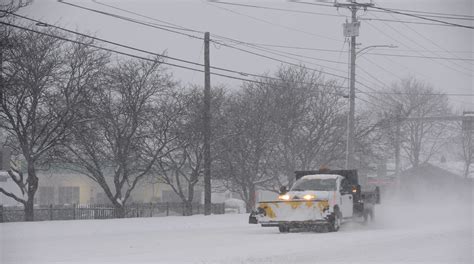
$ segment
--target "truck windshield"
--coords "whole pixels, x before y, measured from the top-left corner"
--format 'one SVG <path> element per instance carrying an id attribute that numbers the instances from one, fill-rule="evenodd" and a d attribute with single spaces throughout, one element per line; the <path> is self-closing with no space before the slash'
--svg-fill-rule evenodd
<path id="1" fill-rule="evenodd" d="M 291 191 L 305 191 L 309 190 L 320 191 L 332 191 L 336 190 L 336 179 L 301 179 L 297 181 L 296 181 L 292 188 L 291 187 Z"/>

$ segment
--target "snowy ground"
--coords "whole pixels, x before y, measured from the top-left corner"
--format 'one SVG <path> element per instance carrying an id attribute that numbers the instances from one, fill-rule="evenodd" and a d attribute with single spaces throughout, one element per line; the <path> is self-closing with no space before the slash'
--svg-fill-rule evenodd
<path id="1" fill-rule="evenodd" d="M 280 234 L 276 228 L 263 228 L 258 225 L 248 225 L 248 215 L 227 215 L 102 220 L 64 221 L 0 224 L 0 263 L 179 263 L 356 263 L 473 263 L 473 246 L 472 203 L 467 206 L 453 205 L 409 206 L 384 204 L 377 209 L 377 221 L 367 226 L 355 223 L 346 223 L 338 233 L 295 232 L 288 234 Z"/>

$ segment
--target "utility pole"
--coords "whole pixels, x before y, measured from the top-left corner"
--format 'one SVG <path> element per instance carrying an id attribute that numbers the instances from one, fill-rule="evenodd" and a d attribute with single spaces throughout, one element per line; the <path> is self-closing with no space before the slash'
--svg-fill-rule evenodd
<path id="1" fill-rule="evenodd" d="M 340 3 L 336 1 L 333 5 L 338 8 L 341 7 L 348 8 L 351 12 L 351 22 L 343 24 L 344 34 L 345 37 L 350 37 L 350 77 L 349 106 L 348 129 L 347 137 L 346 156 L 346 163 L 345 165 L 346 169 L 352 168 L 355 166 L 354 157 L 355 149 L 354 145 L 355 139 L 355 92 L 356 48 L 356 38 L 359 34 L 360 23 L 357 19 L 357 11 L 362 8 L 366 9 L 366 8 L 374 5 L 371 3 L 358 3 L 354 0 L 352 0 L 347 3 Z"/>
<path id="2" fill-rule="evenodd" d="M 350 79 L 350 91 L 349 98 L 350 104 L 348 124 L 348 132 L 346 165 L 346 169 L 353 168 L 354 164 L 354 154 L 355 150 L 354 146 L 355 124 L 355 67 L 356 53 L 355 55 L 356 49 L 356 35 L 352 34 L 350 44 Z M 352 15 L 352 24 L 355 26 L 357 23 L 357 19 L 356 15 L 358 7 L 354 6 L 350 8 Z M 358 24 L 357 27 L 358 30 Z"/>
<path id="3" fill-rule="evenodd" d="M 402 106 L 400 105 L 397 106 L 396 122 L 396 126 L 395 143 L 395 175 L 399 176 L 398 175 L 400 171 L 400 154 L 401 134 L 400 136 L 401 130 L 401 116 Z"/>
<path id="4" fill-rule="evenodd" d="M 210 82 L 210 56 L 209 52 L 210 48 L 210 36 L 209 32 L 205 32 L 204 39 L 204 62 L 205 68 L 204 101 L 204 107 L 203 111 L 204 121 L 203 119 L 204 127 L 203 131 L 204 135 L 204 141 L 203 145 L 204 153 L 204 215 L 211 215 L 211 160 L 210 147 L 211 125 L 211 105 Z"/>
<path id="5" fill-rule="evenodd" d="M 4 93 L 5 89 L 4 88 L 3 69 L 3 61 L 4 45 L 4 41 L 3 37 L 0 37 L 1 38 L 0 41 L 0 106 L 3 106 L 4 100 L 3 102 L 4 97 Z"/>

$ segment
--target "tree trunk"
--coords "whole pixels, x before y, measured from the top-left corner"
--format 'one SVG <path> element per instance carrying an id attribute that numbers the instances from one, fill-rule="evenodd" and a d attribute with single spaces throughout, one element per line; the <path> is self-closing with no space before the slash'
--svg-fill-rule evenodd
<path id="1" fill-rule="evenodd" d="M 185 213 L 183 213 L 187 216 L 191 216 L 193 213 L 192 208 L 192 204 L 194 197 L 194 184 L 190 183 L 188 185 L 188 198 L 187 200 L 183 200 L 185 208 Z"/>
<path id="2" fill-rule="evenodd" d="M 469 175 L 470 164 L 472 164 L 467 162 L 466 161 L 464 168 L 464 177 L 467 179 Z"/>
<path id="3" fill-rule="evenodd" d="M 27 191 L 28 199 L 24 205 L 24 217 L 25 221 L 34 221 L 34 197 L 38 188 L 38 178 L 37 178 L 35 169 L 33 161 L 28 161 L 28 180 L 27 178 L 28 187 Z"/>
<path id="4" fill-rule="evenodd" d="M 292 185 L 295 178 L 294 174 L 294 170 L 295 171 L 293 166 L 290 168 L 288 168 L 285 170 L 287 175 L 286 174 L 288 182 L 287 186 L 289 189 Z M 281 187 L 280 185 L 279 187 Z"/>
<path id="5" fill-rule="evenodd" d="M 185 201 L 184 204 L 184 215 L 187 216 L 191 216 L 193 211 L 192 210 L 192 202 L 190 201 Z"/>
<path id="6" fill-rule="evenodd" d="M 34 200 L 32 199 L 28 199 L 24 205 L 24 220 L 27 221 L 34 221 Z"/>
<path id="7" fill-rule="evenodd" d="M 125 218 L 126 214 L 125 205 L 120 204 L 118 203 L 114 203 L 115 210 L 114 214 L 115 212 L 115 218 Z"/>
<path id="8" fill-rule="evenodd" d="M 249 213 L 253 210 L 255 209 L 256 199 L 256 195 L 255 184 L 254 186 L 253 184 L 249 186 L 249 200 L 247 204 L 246 205 L 246 209 L 247 213 Z"/>

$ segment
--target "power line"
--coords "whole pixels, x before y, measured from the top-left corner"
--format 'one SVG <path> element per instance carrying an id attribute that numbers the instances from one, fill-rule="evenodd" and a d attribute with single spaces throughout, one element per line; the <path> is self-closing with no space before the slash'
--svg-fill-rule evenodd
<path id="1" fill-rule="evenodd" d="M 71 30 L 53 25 L 48 24 L 38 20 L 30 18 L 24 16 L 8 12 L 12 15 L 44 25 L 51 27 L 77 35 L 85 37 L 106 43 L 140 52 L 146 53 L 151 55 L 158 56 L 168 59 L 177 61 L 194 65 L 199 66 L 204 66 L 203 64 L 190 61 L 174 57 L 145 50 L 126 45 L 96 37 L 81 33 Z M 247 73 L 228 69 L 219 67 L 211 66 L 211 68 L 218 70 L 225 71 L 247 76 L 264 77 L 260 75 L 254 75 L 250 73 Z"/>
<path id="2" fill-rule="evenodd" d="M 301 65 L 274 58 L 269 56 L 264 55 L 243 49 L 231 46 L 224 43 L 218 42 L 214 40 L 211 40 L 211 41 L 224 46 L 235 49 L 257 56 L 261 57 L 280 62 L 286 64 L 294 66 L 301 67 Z M 115 18 L 124 19 L 128 21 L 132 20 L 131 22 L 142 24 L 146 26 L 150 26 L 159 29 L 163 29 L 160 27 L 156 27 L 152 25 L 135 20 L 113 14 L 96 10 L 88 8 L 84 8 L 87 10 L 96 12 L 97 11 L 101 14 L 107 15 L 111 15 Z M 347 79 L 347 77 L 342 76 L 335 74 L 334 74 L 320 70 L 310 68 L 306 68 L 315 72 L 317 72 L 329 75 L 340 78 Z M 243 43 L 253 45 L 250 43 L 244 42 L 220 36 L 219 37 L 227 39 L 234 41 L 238 43 Z M 76 7 L 82 8 L 83 7 L 77 5 L 71 4 L 72 5 Z M 329 68 L 326 66 L 321 66 L 323 65 L 314 64 L 319 66 Z M 187 34 L 183 34 L 186 35 L 187 37 Z M 281 56 L 283 55 L 278 55 Z"/>
<path id="3" fill-rule="evenodd" d="M 308 47 L 297 46 L 285 45 L 272 44 L 262 43 L 257 43 L 241 41 L 239 42 L 243 43 L 256 46 L 271 47 L 286 49 L 304 50 L 313 51 L 319 51 L 328 52 L 339 53 L 342 51 L 335 49 L 324 49 Z M 403 49 L 395 49 L 397 50 L 389 49 L 385 49 L 381 48 L 377 50 L 379 50 L 383 51 L 410 52 L 432 52 L 443 53 L 443 52 L 450 53 L 474 53 L 474 51 L 458 51 L 438 50 L 431 50 L 423 49 L 425 50 Z M 213 35 L 216 36 L 218 35 Z M 365 53 L 368 54 L 370 53 Z"/>
<path id="4" fill-rule="evenodd" d="M 219 38 L 219 39 L 228 40 L 233 43 L 239 45 L 243 45 L 247 47 L 255 49 L 273 54 L 287 58 L 291 58 L 299 61 L 306 62 L 299 59 L 295 59 L 295 57 L 297 57 L 319 61 L 321 61 L 338 64 L 342 64 L 346 65 L 348 63 L 338 61 L 312 57 L 310 56 L 304 55 L 288 52 L 263 47 L 257 44 L 254 44 L 228 38 L 213 34 L 213 36 Z M 335 69 L 330 67 L 329 67 L 318 64 L 313 64 L 322 67 L 326 67 L 330 69 Z M 287 55 L 282 55 L 282 54 L 286 54 Z M 221 44 L 220 41 L 219 44 Z"/>
<path id="5" fill-rule="evenodd" d="M 201 40 L 204 38 L 200 37 L 164 28 L 162 26 L 158 26 L 137 20 L 107 12 L 102 11 L 90 8 L 87 8 L 79 5 L 73 4 L 63 1 L 60 2 L 62 3 L 70 5 L 74 7 L 101 14 L 124 20 L 153 28 L 163 30 L 174 33 L 190 37 Z M 296 64 L 264 55 L 254 52 L 239 48 L 219 42 L 215 40 L 210 41 L 224 46 L 242 51 L 251 54 L 269 59 L 283 63 L 295 66 L 301 67 L 301 65 Z M 339 75 L 326 72 L 319 70 L 308 68 L 308 69 L 341 78 L 346 78 Z M 236 40 L 234 41 L 244 43 L 240 41 Z M 326 66 L 318 65 L 324 67 Z M 229 39 L 231 38 L 226 38 Z"/>
<path id="6" fill-rule="evenodd" d="M 181 32 L 172 29 L 168 26 L 152 24 L 153 23 L 147 23 L 137 20 L 107 12 L 98 10 L 97 9 L 89 8 L 71 3 L 67 2 L 63 0 L 58 0 L 59 3 L 61 3 L 92 12 L 97 13 L 108 16 L 123 20 L 137 24 L 138 24 L 154 28 L 181 35 L 200 40 L 202 40 L 205 38 Z M 183 29 L 173 28 L 178 30 L 182 30 Z"/>
<path id="7" fill-rule="evenodd" d="M 106 51 L 126 56 L 149 61 L 155 61 L 157 60 L 136 55 L 99 46 L 92 44 L 70 39 L 55 35 L 12 24 L 0 21 L 1 24 L 32 32 L 42 35 L 55 38 L 69 42 L 83 45 Z M 96 40 L 119 46 L 146 53 L 171 59 L 177 59 L 172 57 L 159 54 L 135 48 L 99 38 L 80 33 L 74 31 L 51 25 L 47 25 L 55 28 L 63 30 L 67 32 L 86 37 Z M 266 84 L 266 83 L 259 81 L 237 77 L 211 72 L 211 74 L 227 78 L 260 84 Z M 279 80 L 281 79 L 272 77 L 230 70 L 218 67 L 210 67 L 220 70 L 229 71 L 235 73 L 269 79 Z M 159 62 L 163 64 L 194 71 L 203 72 L 203 70 L 189 67 L 166 62 Z M 427 93 L 419 95 L 435 95 L 440 96 L 444 95 L 453 96 L 474 96 L 474 94 L 440 94 Z M 405 94 L 403 93 L 381 92 L 375 91 L 371 92 L 359 91 L 359 93 L 366 94 Z M 328 85 L 316 84 L 323 87 L 347 88 L 335 85 Z M 199 66 L 203 66 L 203 64 L 182 60 L 182 62 L 191 63 Z M 302 84 L 311 84 L 313 83 L 296 82 Z M 23 18 L 30 19 L 20 15 L 16 15 Z M 336 94 L 340 95 L 340 93 L 331 93 Z M 39 20 L 29 19 L 35 21 Z"/>
<path id="8" fill-rule="evenodd" d="M 435 13 L 431 13 L 435 15 L 426 14 L 422 16 L 414 14 L 403 13 L 399 12 L 401 14 L 431 21 L 435 22 L 437 23 L 427 23 L 412 21 L 402 21 L 405 23 L 419 24 L 439 26 L 446 26 L 463 27 L 474 28 L 468 26 L 439 20 L 427 18 L 430 17 L 452 19 L 472 20 L 474 17 L 469 16 L 459 17 L 452 17 L 456 15 L 448 16 L 440 16 Z M 299 1 L 292 1 L 296 3 L 301 4 L 334 8 L 333 4 L 328 2 L 328 4 L 316 3 L 307 2 Z M 396 12 L 397 9 L 393 9 L 389 10 L 371 10 L 371 12 L 379 12 L 383 13 Z M 391 22 L 400 22 L 395 20 L 375 19 L 370 20 L 377 20 Z M 417 11 L 410 11 L 415 13 L 419 11 Z M 373 6 L 373 8 L 379 8 L 374 6 Z M 360 19 L 363 20 L 368 20 L 366 19 Z"/>
<path id="9" fill-rule="evenodd" d="M 438 18 L 456 20 L 460 20 L 473 21 L 474 19 L 473 17 L 468 17 L 450 16 L 437 15 L 427 14 L 417 14 L 423 17 L 432 18 Z M 371 12 L 388 13 L 394 13 L 392 12 L 378 10 L 371 10 Z M 415 11 L 415 13 L 411 15 L 417 15 Z M 392 10 L 398 10 L 396 9 L 389 9 Z M 409 13 L 414 13 L 410 11 Z M 448 26 L 453 26 L 451 25 L 450 25 Z M 439 21 L 438 23 L 440 23 Z"/>
<path id="10" fill-rule="evenodd" d="M 167 21 L 161 20 L 132 11 L 107 4 L 102 3 L 96 0 L 93 0 L 95 3 L 128 13 L 145 18 L 156 21 L 162 23 L 168 24 L 172 26 L 171 28 L 177 29 L 204 34 L 204 31 L 201 31 L 181 26 Z M 260 43 L 253 43 L 242 41 L 238 41 L 234 39 L 229 38 L 213 34 L 215 36 L 224 38 L 238 42 L 256 46 L 266 46 L 270 47 L 289 48 L 296 49 L 309 50 L 322 51 L 335 52 L 339 53 L 340 51 L 338 50 L 324 49 L 304 47 L 300 47 L 280 45 Z M 326 14 L 333 16 L 337 16 L 339 15 Z M 159 25 L 163 27 L 167 27 L 169 26 Z M 218 3 L 223 3 L 222 1 Z M 235 5 L 240 5 L 239 3 Z"/>
<path id="11" fill-rule="evenodd" d="M 392 71 L 389 71 L 383 67 L 371 60 L 366 57 L 362 57 L 362 59 L 366 60 L 370 63 L 374 65 L 383 71 L 384 71 L 396 77 L 400 80 L 402 80 L 404 79 L 400 76 L 396 74 Z"/>
<path id="12" fill-rule="evenodd" d="M 359 97 L 356 97 L 356 99 L 360 100 L 368 104 L 376 107 L 380 109 L 385 109 L 387 108 L 383 106 L 378 104 L 364 99 Z"/>
<path id="13" fill-rule="evenodd" d="M 397 20 L 381 18 L 360 18 L 360 20 L 365 21 L 379 21 L 390 22 L 405 23 L 422 25 L 439 26 L 452 27 L 454 26 L 440 23 L 420 22 L 403 20 Z"/>
<path id="14" fill-rule="evenodd" d="M 448 60 L 459 61 L 474 61 L 474 59 L 466 58 L 447 57 L 443 57 L 435 56 L 437 57 L 431 56 L 423 56 L 411 55 L 397 54 L 379 53 L 367 52 L 366 55 L 377 55 L 382 56 L 401 57 L 415 58 L 434 59 Z"/>
<path id="15" fill-rule="evenodd" d="M 257 21 L 271 25 L 287 29 L 287 30 L 294 31 L 302 33 L 316 37 L 325 39 L 340 42 L 344 42 L 340 40 L 335 38 L 334 38 L 316 34 L 306 31 L 291 27 L 282 25 L 280 24 L 274 23 L 270 21 L 255 17 L 245 14 L 226 8 L 208 3 L 210 5 L 216 8 L 239 15 L 239 16 L 243 16 L 251 19 Z"/>
<path id="16" fill-rule="evenodd" d="M 402 9 L 390 8 L 389 11 L 376 10 L 372 10 L 372 12 L 378 12 L 385 13 L 395 11 L 399 11 L 403 12 L 425 14 L 422 16 L 427 17 L 443 18 L 450 19 L 473 20 L 474 20 L 474 16 L 469 15 L 455 14 L 442 13 L 412 10 Z M 324 2 L 317 3 L 306 2 L 302 1 L 290 1 L 296 3 L 317 6 L 330 7 L 328 8 L 334 7 L 334 2 L 325 2 L 328 4 L 324 4 Z"/>
<path id="17" fill-rule="evenodd" d="M 139 59 L 151 61 L 157 61 L 155 60 L 131 54 L 97 46 L 81 42 L 59 37 L 57 36 L 25 28 L 2 22 L 2 24 L 9 25 L 18 28 L 53 37 L 61 39 L 67 41 L 79 44 L 90 46 L 99 49 Z M 132 49 L 137 51 L 144 52 L 155 55 L 165 57 L 171 59 L 177 59 L 172 57 L 154 53 L 124 45 L 95 37 L 90 36 L 69 30 L 55 26 L 55 27 L 66 31 L 72 33 L 83 36 L 88 37 L 92 39 L 102 41 L 110 44 L 117 45 L 123 47 Z M 247 79 L 216 73 L 211 73 L 214 75 L 249 82 L 260 84 L 267 84 L 263 82 Z M 195 71 L 202 72 L 202 70 L 174 64 L 163 62 L 163 64 Z M 246 73 L 243 74 L 259 77 L 261 78 L 278 79 L 267 76 L 257 75 Z M 202 64 L 192 62 L 178 59 L 179 61 L 189 63 L 196 65 L 202 66 Z M 464 94 L 449 94 L 456 96 L 467 96 Z M 230 70 L 230 72 L 241 74 L 243 73 L 241 72 Z M 43 23 L 43 22 L 37 20 L 29 19 L 32 21 Z M 372 93 L 360 91 L 362 93 L 370 95 Z M 228 70 L 218 67 L 213 67 L 221 70 Z M 337 85 L 329 85 L 331 87 L 337 88 Z M 328 85 L 325 85 L 317 84 L 324 87 L 328 87 Z M 23 18 L 28 19 L 28 18 L 18 15 L 18 16 Z M 340 93 L 331 93 L 334 94 L 340 95 Z M 372 92 L 375 93 L 384 93 L 382 92 Z M 339 88 L 345 88 L 344 86 Z M 441 93 L 436 95 L 442 95 Z M 369 103 L 368 101 L 365 102 Z M 370 104 L 374 105 L 373 103 Z"/>
<path id="18" fill-rule="evenodd" d="M 263 6 L 254 5 L 248 4 L 234 3 L 222 1 L 216 1 L 213 3 L 218 4 L 228 5 L 237 6 L 251 8 L 262 9 L 267 10 L 278 11 L 296 13 L 327 16 L 338 17 L 344 17 L 346 16 L 331 14 L 308 11 L 290 9 L 278 8 Z"/>
<path id="19" fill-rule="evenodd" d="M 359 81 L 356 81 L 356 83 L 361 85 L 373 91 L 375 91 L 375 89 L 371 88 L 365 84 Z M 349 79 L 347 78 L 349 77 L 336 76 L 340 78 L 345 78 L 345 80 Z M 300 65 L 292 64 L 295 66 L 299 66 Z M 310 70 L 316 71 L 318 70 L 312 69 Z M 379 80 L 374 77 L 373 78 L 375 79 L 379 81 Z M 386 85 L 382 83 L 384 86 L 389 87 L 387 86 Z M 323 72 L 323 73 L 328 74 L 327 72 Z M 338 69 L 333 69 L 336 70 Z"/>
<path id="20" fill-rule="evenodd" d="M 341 52 L 340 50 L 330 49 L 323 49 L 307 47 L 292 46 L 284 45 L 269 44 L 257 43 L 251 43 L 251 44 L 260 46 L 264 46 L 280 48 L 292 49 L 303 50 L 321 51 L 330 52 L 340 53 Z"/>
<path id="21" fill-rule="evenodd" d="M 474 16 L 470 15 L 454 14 L 442 13 L 436 12 L 432 12 L 413 10 L 401 9 L 391 8 L 391 10 L 406 12 L 417 13 L 433 15 L 449 16 L 454 17 L 462 17 L 470 19 L 474 19 Z"/>
<path id="22" fill-rule="evenodd" d="M 170 23 L 166 21 L 157 19 L 134 12 L 120 8 L 110 5 L 101 3 L 95 0 L 94 1 L 95 3 L 109 7 L 118 10 L 129 13 L 146 18 L 172 25 L 174 29 L 180 29 L 193 32 L 203 33 L 205 32 L 195 30 L 193 29 L 186 28 L 176 24 Z M 278 51 L 278 52 L 300 57 L 323 61 L 332 63 L 336 63 L 340 64 L 342 62 L 336 61 L 317 58 L 307 56 L 303 56 L 298 54 L 289 53 Z M 234 41 L 239 43 L 243 43 L 255 46 L 261 46 L 261 45 L 235 40 L 228 38 L 215 35 L 216 36 Z M 109 14 L 114 16 L 115 18 L 115 14 L 108 13 L 106 12 L 102 12 L 102 14 Z M 117 18 L 123 18 L 128 20 L 128 18 L 121 16 Z M 139 22 L 135 20 L 134 20 L 133 22 Z M 87 10 L 91 11 L 93 10 L 89 9 Z M 271 50 L 274 51 L 275 53 L 275 50 Z M 164 25 L 159 25 L 162 26 Z"/>
<path id="23" fill-rule="evenodd" d="M 458 53 L 469 54 L 473 54 L 474 52 L 474 51 L 459 51 L 441 50 L 432 50 L 426 49 L 422 50 L 408 49 L 399 49 L 397 48 L 396 50 L 392 49 L 388 49 L 380 48 L 376 50 L 384 51 L 388 51 L 405 52 L 426 52 L 445 53 Z"/>
<path id="24" fill-rule="evenodd" d="M 334 8 L 333 4 L 335 3 L 332 2 L 325 2 L 328 4 L 321 3 L 323 2 L 316 3 L 300 1 L 290 1 L 298 4 L 303 4 L 316 6 L 320 6 Z"/>
<path id="25" fill-rule="evenodd" d="M 1 24 L 32 32 L 37 34 L 44 35 L 50 37 L 77 44 L 83 45 L 110 52 L 138 59 L 150 61 L 156 61 L 156 60 L 132 54 L 125 52 L 119 51 L 104 47 L 99 46 L 92 44 L 70 39 L 63 37 L 39 31 L 21 26 L 16 25 L 0 21 L 0 25 Z M 55 26 L 51 26 L 75 34 L 111 44 L 154 55 L 171 59 L 177 59 L 175 58 L 131 47 L 102 39 L 65 29 Z M 224 71 L 241 74 L 266 79 L 280 80 L 281 79 L 273 77 L 241 72 L 218 67 L 210 67 L 212 68 Z M 267 84 L 263 82 L 255 80 L 232 76 L 215 72 L 211 72 L 212 75 L 249 82 L 261 84 Z M 204 70 L 189 67 L 161 61 L 160 63 L 171 66 L 199 72 L 204 72 Z M 315 84 L 322 87 L 339 88 L 346 88 L 335 85 L 326 85 L 319 83 Z M 188 61 L 184 60 L 180 60 L 180 61 L 200 66 L 205 66 L 202 64 Z M 336 92 L 326 92 L 326 93 L 339 95 L 342 93 Z M 296 82 L 302 84 L 309 84 L 314 85 L 314 83 Z"/>
<path id="26" fill-rule="evenodd" d="M 369 22 L 366 24 L 373 28 L 380 33 L 388 37 L 389 38 L 405 47 L 409 48 L 410 47 L 400 41 L 400 40 L 395 38 L 391 35 L 380 29 L 376 26 Z M 415 41 L 405 35 L 397 29 L 385 23 L 384 24 L 411 42 L 424 49 L 426 47 L 424 47 Z M 435 59 L 429 59 L 436 63 L 443 66 L 448 68 L 458 73 L 465 74 L 463 75 L 471 76 L 468 74 L 460 71 L 448 65 L 443 64 L 439 61 L 433 60 Z M 417 52 L 420 56 L 424 56 L 424 54 Z"/>
<path id="27" fill-rule="evenodd" d="M 454 54 L 453 54 L 431 39 L 422 34 L 410 26 L 406 24 L 403 24 L 404 26 L 419 36 L 425 40 L 429 42 L 435 46 L 445 51 L 449 54 L 453 56 L 458 60 L 465 60 L 461 58 L 460 58 Z M 430 53 L 437 55 L 435 56 L 439 56 L 433 52 Z M 395 18 L 393 14 L 390 14 L 391 16 Z M 464 68 L 463 65 L 459 65 L 462 68 Z M 472 69 L 468 69 L 469 72 Z M 455 64 L 458 65 L 456 62 Z"/>
<path id="28" fill-rule="evenodd" d="M 464 93 L 416 93 L 417 94 L 415 95 L 432 96 L 448 96 L 467 97 L 473 97 L 474 95 L 474 94 Z M 415 93 L 401 92 L 388 92 L 378 91 L 368 92 L 360 91 L 360 93 L 382 94 L 393 95 L 408 95 L 415 94 Z"/>
<path id="29" fill-rule="evenodd" d="M 159 29 L 169 31 L 173 33 L 177 33 L 182 35 L 189 36 L 195 38 L 201 39 L 203 38 L 192 35 L 184 34 L 180 32 L 172 31 L 165 29 L 161 27 L 157 27 L 151 24 L 146 23 L 136 20 L 106 12 L 100 11 L 93 9 L 87 8 L 73 4 L 67 3 L 62 0 L 62 3 L 68 4 L 79 8 L 98 13 L 111 16 L 117 18 L 126 20 L 131 22 L 153 27 Z M 231 48 L 237 49 L 244 52 L 269 59 L 275 60 L 279 62 L 295 66 L 301 67 L 301 65 L 291 63 L 253 52 L 238 48 L 219 42 L 215 42 L 221 45 Z M 314 69 L 311 70 L 319 72 L 337 77 L 347 79 L 347 77 L 345 77 Z M 259 45 L 255 44 L 227 38 L 228 39 L 235 41 L 239 43 L 243 43 L 253 45 Z M 239 74 L 244 75 L 255 76 L 254 74 L 250 74 L 241 72 L 233 71 Z M 199 32 L 199 31 L 192 30 L 173 24 L 177 27 L 190 31 Z M 268 76 L 262 76 L 256 75 L 259 77 L 268 78 Z M 161 22 L 167 23 L 169 22 L 162 21 Z M 141 15 L 138 12 L 137 15 Z"/>
<path id="30" fill-rule="evenodd" d="M 447 65 L 438 62 L 438 64 L 445 66 L 458 72 L 469 76 L 473 75 L 471 69 L 467 69 L 453 61 L 452 64 L 458 67 L 462 70 L 465 70 L 466 72 L 459 71 L 453 67 L 450 66 L 449 61 Z M 392 26 L 387 24 L 387 26 L 405 38 L 419 47 L 423 49 L 427 50 L 425 46 L 422 45 L 418 42 L 411 38 L 407 36 L 402 32 L 396 28 L 392 27 Z M 419 35 L 423 38 L 427 38 L 418 33 L 418 32 L 407 25 L 403 25 L 408 28 L 414 32 Z M 433 52 L 429 52 L 432 54 L 437 57 L 441 57 L 439 55 Z M 417 54 L 420 56 L 426 56 L 426 55 L 419 53 Z M 435 61 L 432 57 L 430 60 Z M 374 14 L 371 14 L 376 17 L 378 17 Z"/>
<path id="31" fill-rule="evenodd" d="M 286 64 L 298 67 L 301 67 L 301 65 L 300 65 L 282 60 L 268 56 L 254 52 L 250 51 L 238 47 L 232 46 L 224 43 L 216 42 L 226 47 L 234 49 L 260 57 L 275 61 Z M 317 72 L 319 72 L 336 77 L 343 79 L 348 79 L 348 78 L 343 76 L 331 73 L 326 72 L 321 70 L 311 69 L 313 68 L 306 68 L 308 69 Z"/>
<path id="32" fill-rule="evenodd" d="M 453 23 L 435 19 L 428 18 L 425 16 L 416 15 L 402 12 L 397 11 L 385 8 L 373 6 L 369 7 L 372 8 L 374 8 L 380 10 L 397 14 L 402 15 L 418 18 L 424 20 L 426 20 L 440 23 L 449 25 L 463 28 L 474 29 L 474 27 L 460 24 Z"/>
<path id="33" fill-rule="evenodd" d="M 409 15 L 419 15 L 423 17 L 442 18 L 446 19 L 461 20 L 468 20 L 470 21 L 474 20 L 474 16 L 463 15 L 457 14 L 447 14 L 432 12 L 427 12 L 411 10 L 401 9 L 392 8 L 388 8 L 386 9 L 391 11 L 379 10 L 370 10 L 370 12 L 387 13 L 393 13 L 393 11 L 402 11 L 406 13 L 415 13 Z M 444 21 L 441 21 L 437 23 L 444 23 Z M 377 7 L 371 6 L 375 8 Z M 452 26 L 454 25 L 449 25 Z"/>
<path id="34" fill-rule="evenodd" d="M 205 32 L 187 28 L 170 22 L 158 19 L 135 12 L 121 8 L 111 5 L 100 2 L 96 0 L 92 0 L 94 3 L 108 7 L 117 10 L 128 13 L 133 14 L 140 17 L 146 18 L 152 20 L 169 25 L 168 27 L 181 30 L 198 33 L 203 34 Z"/>
<path id="35" fill-rule="evenodd" d="M 346 17 L 343 15 L 338 15 L 323 13 L 307 11 L 297 10 L 291 9 L 277 8 L 247 4 L 235 3 L 231 2 L 219 1 L 214 1 L 215 4 L 220 4 L 236 6 L 251 8 L 262 9 L 276 11 L 307 14 L 316 15 L 328 16 L 339 17 Z M 420 13 L 425 14 L 424 16 L 428 17 L 443 18 L 447 19 L 470 20 L 474 20 L 474 16 L 470 16 L 450 14 L 437 13 L 417 11 L 412 11 L 400 9 L 390 9 L 392 10 L 409 12 L 414 13 Z M 329 6 L 324 4 L 318 6 Z"/>
<path id="36" fill-rule="evenodd" d="M 401 68 L 408 71 L 408 74 L 415 73 L 421 76 L 422 76 L 427 79 L 430 79 L 430 77 L 425 74 L 418 71 L 418 69 L 410 67 L 412 66 L 408 64 L 406 64 L 404 65 L 389 57 L 385 56 L 386 57 L 381 57 L 386 60 L 391 64 L 395 64 L 399 66 Z M 364 59 L 366 59 L 365 57 Z M 408 70 L 409 68 L 409 72 Z"/>
<path id="37" fill-rule="evenodd" d="M 163 20 L 159 20 L 152 17 L 146 16 L 139 13 L 120 8 L 110 5 L 101 3 L 95 0 L 94 1 L 95 3 L 109 7 L 114 9 L 133 14 L 138 16 L 168 24 L 172 25 L 174 29 L 182 29 L 187 31 L 203 33 L 205 32 L 195 30 L 193 29 L 186 28 L 179 25 L 168 22 Z M 267 49 L 268 50 L 275 52 L 283 53 L 299 57 L 307 58 L 317 60 L 333 63 L 336 63 L 341 64 L 341 62 L 337 61 L 311 57 L 307 56 L 304 56 L 297 54 Z M 247 44 L 253 46 L 270 46 L 272 45 L 250 43 L 232 39 L 216 35 L 213 36 L 215 36 L 226 39 L 243 44 Z M 320 49 L 318 50 L 322 50 L 324 49 Z M 163 26 L 165 25 L 160 25 Z M 314 49 L 317 50 L 319 49 Z M 338 52 L 340 51 L 335 51 Z M 320 66 L 322 65 L 317 65 Z"/>
<path id="38" fill-rule="evenodd" d="M 279 56 L 286 58 L 288 58 L 312 65 L 329 69 L 336 71 L 345 73 L 345 71 L 342 71 L 336 68 L 331 67 L 315 63 L 302 60 L 296 57 L 304 58 L 314 60 L 320 60 L 322 59 L 302 55 L 291 53 L 276 50 L 262 47 L 248 43 L 230 39 L 226 38 L 223 38 L 224 40 L 226 39 L 236 44 L 228 44 L 232 47 L 226 46 L 227 47 L 232 48 L 238 45 L 243 45 L 249 48 Z M 292 63 L 285 61 L 278 61 L 283 63 L 292 65 Z M 338 61 L 331 61 L 339 64 L 347 64 L 342 62 Z M 214 42 L 218 43 L 219 45 L 223 45 L 223 43 L 219 41 L 214 40 Z M 222 37 L 215 35 L 212 36 L 222 39 Z M 249 52 L 246 50 L 240 50 L 242 51 Z M 255 53 L 251 53 L 249 54 L 256 55 Z M 329 72 L 323 71 L 324 74 Z M 339 75 L 335 77 L 340 77 Z"/>
<path id="39" fill-rule="evenodd" d="M 112 5 L 102 3 L 94 0 L 95 3 L 109 7 L 118 10 L 132 14 L 149 19 L 161 22 L 167 24 L 172 25 L 171 28 L 193 32 L 198 33 L 203 33 L 205 32 L 192 29 L 188 28 L 172 23 L 162 20 L 156 19 L 152 17 L 146 16 L 142 14 L 117 7 Z M 300 47 L 280 45 L 270 44 L 251 43 L 237 40 L 216 35 L 213 35 L 235 41 L 241 43 L 256 46 L 264 46 L 282 48 L 309 50 L 321 51 L 334 52 L 340 53 L 340 50 L 323 49 L 304 47 Z M 147 24 L 143 22 L 114 14 L 84 7 L 86 9 L 90 11 L 97 12 L 106 15 L 110 15 L 117 18 L 124 19 L 131 22 L 138 23 L 144 23 L 148 26 L 153 26 L 153 24 Z M 293 54 L 289 53 L 287 54 L 313 59 L 317 59 L 307 56 L 302 56 L 298 54 Z M 318 60 L 335 63 L 341 63 L 336 61 L 331 60 L 319 59 Z M 157 29 L 164 29 L 160 27 L 168 27 L 170 26 L 158 25 L 161 26 Z M 83 8 L 82 6 L 71 4 L 76 7 Z M 405 21 L 396 20 L 403 23 Z M 226 2 L 217 2 L 220 3 L 228 3 Z M 455 59 L 453 58 L 444 58 L 447 59 Z M 197 36 L 189 36 L 195 38 Z M 178 33 L 173 31 L 172 31 L 172 33 Z M 233 2 L 228 4 L 234 4 Z M 384 53 L 379 55 L 385 55 Z M 444 59 L 443 57 L 438 59 Z M 70 4 L 65 2 L 63 2 L 63 3 Z M 239 3 L 235 5 L 240 5 Z M 449 50 L 445 52 L 450 52 Z"/>

